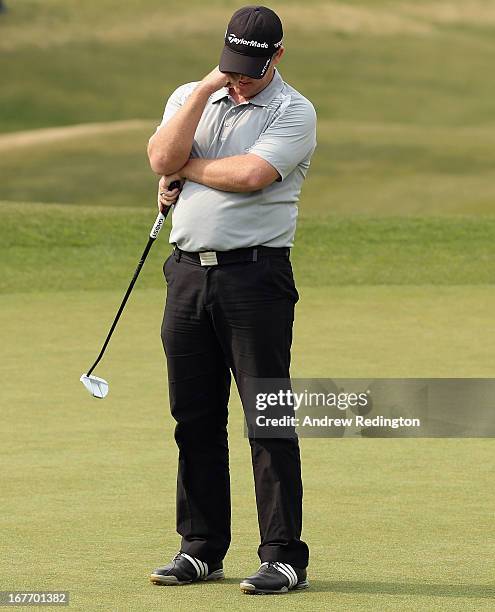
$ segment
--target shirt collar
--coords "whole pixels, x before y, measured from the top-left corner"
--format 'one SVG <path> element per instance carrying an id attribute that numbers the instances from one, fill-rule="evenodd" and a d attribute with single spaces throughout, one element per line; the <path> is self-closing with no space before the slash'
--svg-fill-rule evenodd
<path id="1" fill-rule="evenodd" d="M 279 72 L 276 68 L 275 70 L 273 78 L 269 85 L 255 96 L 247 101 L 247 102 L 257 106 L 267 106 L 282 89 L 284 84 Z M 222 88 L 213 94 L 210 99 L 211 103 L 215 103 L 229 96 L 229 92 L 228 88 Z"/>

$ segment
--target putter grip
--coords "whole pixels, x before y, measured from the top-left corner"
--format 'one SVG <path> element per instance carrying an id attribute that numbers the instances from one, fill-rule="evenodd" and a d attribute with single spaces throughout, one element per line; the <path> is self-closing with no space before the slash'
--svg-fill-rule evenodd
<path id="1" fill-rule="evenodd" d="M 161 229 L 170 210 L 171 206 L 167 206 L 165 213 L 159 212 L 150 233 L 150 238 L 155 241 Z M 180 188 L 180 181 L 174 181 L 168 186 L 168 191 L 171 191 L 176 188 Z"/>

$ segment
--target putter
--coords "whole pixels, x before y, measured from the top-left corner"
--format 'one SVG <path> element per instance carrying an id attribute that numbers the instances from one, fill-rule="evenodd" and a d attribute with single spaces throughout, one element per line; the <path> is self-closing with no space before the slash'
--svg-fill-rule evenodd
<path id="1" fill-rule="evenodd" d="M 134 274 L 106 338 L 99 354 L 96 360 L 88 371 L 80 377 L 80 380 L 91 395 L 96 398 L 104 399 L 108 393 L 109 389 L 109 385 L 107 381 L 91 374 L 102 358 L 130 295 L 152 246 L 164 224 L 171 207 L 167 206 L 165 212 L 159 212 L 150 233 L 148 242 L 143 252 Z M 180 181 L 173 181 L 168 188 L 168 192 L 176 188 L 180 188 Z"/>

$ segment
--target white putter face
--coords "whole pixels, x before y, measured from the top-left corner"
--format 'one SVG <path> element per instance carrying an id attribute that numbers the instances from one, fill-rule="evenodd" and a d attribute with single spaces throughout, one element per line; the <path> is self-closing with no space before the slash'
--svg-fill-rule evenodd
<path id="1" fill-rule="evenodd" d="M 92 375 L 88 376 L 84 374 L 80 377 L 80 380 L 89 392 L 93 397 L 101 399 L 105 398 L 108 393 L 109 387 L 108 383 L 103 379 Z"/>

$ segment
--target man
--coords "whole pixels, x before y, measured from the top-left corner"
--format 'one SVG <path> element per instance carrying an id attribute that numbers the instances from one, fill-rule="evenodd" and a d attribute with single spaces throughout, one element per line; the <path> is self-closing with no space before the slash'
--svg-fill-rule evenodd
<path id="1" fill-rule="evenodd" d="M 163 266 L 168 288 L 161 336 L 167 358 L 171 412 L 177 422 L 175 436 L 179 451 L 177 495 L 177 531 L 182 537 L 181 550 L 170 564 L 152 571 L 151 580 L 154 584 L 171 585 L 223 578 L 223 560 L 230 543 L 230 496 L 227 433 L 227 410 L 232 372 L 246 411 L 249 383 L 260 378 L 288 379 L 294 306 L 298 299 L 289 258 L 295 231 L 298 198 L 316 143 L 316 114 L 310 102 L 283 81 L 276 67 L 284 55 L 282 23 L 272 10 L 257 5 L 238 9 L 228 26 L 219 65 L 200 81 L 180 86 L 168 100 L 161 124 L 149 142 L 148 153 L 152 169 L 162 177 L 159 186 L 159 209 L 175 203 L 170 241 L 176 247 Z M 262 564 L 257 573 L 240 583 L 244 593 L 279 593 L 308 587 L 306 575 L 309 553 L 307 545 L 300 539 L 302 524 L 302 488 L 298 438 L 260 438 L 250 435 L 250 440 L 261 541 L 258 551 Z M 175 180 L 181 180 L 182 189 L 166 189 Z"/>

